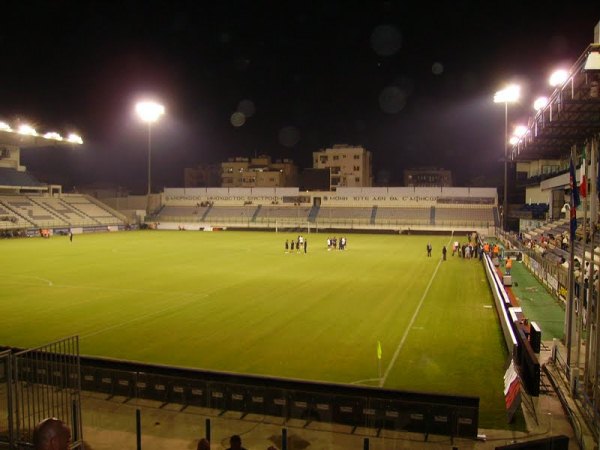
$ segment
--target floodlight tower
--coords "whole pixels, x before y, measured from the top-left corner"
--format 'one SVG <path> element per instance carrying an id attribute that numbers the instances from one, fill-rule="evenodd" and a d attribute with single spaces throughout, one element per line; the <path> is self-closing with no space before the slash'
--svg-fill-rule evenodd
<path id="1" fill-rule="evenodd" d="M 147 176 L 147 199 L 146 212 L 150 213 L 151 177 L 151 134 L 152 124 L 158 121 L 158 120 L 165 112 L 164 106 L 154 101 L 141 101 L 136 104 L 135 110 L 138 116 L 143 122 L 147 123 L 148 129 L 148 141 Z"/>
<path id="2" fill-rule="evenodd" d="M 508 183 L 508 148 L 509 144 L 508 129 L 508 104 L 517 102 L 520 97 L 520 86 L 513 84 L 495 93 L 494 98 L 494 103 L 504 103 L 505 107 L 505 137 L 504 141 L 505 145 L 504 164 L 504 187 L 503 210 L 503 228 L 506 232 L 508 228 L 508 200 L 507 202 L 508 191 L 507 187 Z"/>

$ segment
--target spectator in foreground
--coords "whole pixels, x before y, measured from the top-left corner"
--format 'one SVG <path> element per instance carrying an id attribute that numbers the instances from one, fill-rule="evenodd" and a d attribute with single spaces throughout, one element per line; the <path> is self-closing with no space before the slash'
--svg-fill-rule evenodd
<path id="1" fill-rule="evenodd" d="M 69 450 L 71 445 L 71 434 L 70 430 L 66 424 L 60 420 L 55 418 L 48 418 L 40 422 L 35 428 L 33 434 L 33 438 L 34 448 L 37 450 Z"/>
<path id="2" fill-rule="evenodd" d="M 232 435 L 230 439 L 230 448 L 226 450 L 246 450 L 242 445 L 242 441 L 240 436 L 238 435 Z"/>
<path id="3" fill-rule="evenodd" d="M 207 439 L 203 438 L 201 439 L 200 439 L 197 446 L 197 450 L 210 450 L 210 443 Z"/>

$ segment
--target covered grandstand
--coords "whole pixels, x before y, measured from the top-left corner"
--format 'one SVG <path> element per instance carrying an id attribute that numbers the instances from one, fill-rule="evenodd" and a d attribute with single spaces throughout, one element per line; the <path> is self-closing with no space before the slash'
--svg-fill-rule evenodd
<path id="1" fill-rule="evenodd" d="M 296 188 L 246 188 L 190 188 L 166 188 L 163 194 L 162 207 L 150 220 L 162 229 L 184 228 L 189 229 L 201 229 L 217 227 L 272 229 L 285 228 L 387 230 L 396 232 L 429 231 L 477 230 L 485 234 L 492 233 L 498 225 L 497 196 L 496 188 L 435 188 L 391 187 L 387 188 L 339 188 L 336 192 L 324 191 L 301 192 Z"/>
<path id="2" fill-rule="evenodd" d="M 564 326 L 566 354 L 557 356 L 557 361 L 561 361 L 560 376 L 568 387 L 573 400 L 581 410 L 597 440 L 599 435 L 600 413 L 600 310 L 597 306 L 599 290 L 600 235 L 598 231 L 598 171 L 600 128 L 600 97 L 598 89 L 600 81 L 600 43 L 589 45 L 568 72 L 564 81 L 557 86 L 545 105 L 529 120 L 526 129 L 510 150 L 511 159 L 523 167 L 530 168 L 525 186 L 529 204 L 509 211 L 509 215 L 520 220 L 518 233 L 506 233 L 505 238 L 513 246 L 524 251 L 528 258 L 527 263 L 531 270 L 555 295 L 563 300 L 566 308 L 566 318 Z M 539 173 L 543 165 L 554 170 Z M 584 189 L 576 180 L 584 180 Z M 581 205 L 577 200 L 581 189 Z M 579 166 L 576 175 L 574 169 L 568 169 Z"/>
<path id="3" fill-rule="evenodd" d="M 34 131 L 28 130 L 28 134 L 18 133 L 4 123 L 0 135 L 0 231 L 4 236 L 23 235 L 34 235 L 43 230 L 46 235 L 56 232 L 65 232 L 69 230 L 78 232 L 89 231 L 105 231 L 109 229 L 123 228 L 126 223 L 124 215 L 89 196 L 80 194 L 63 194 L 61 186 L 41 182 L 28 172 L 20 161 L 21 149 L 62 145 L 75 145 L 81 143 L 81 138 L 64 140 L 56 133 L 40 136 Z"/>

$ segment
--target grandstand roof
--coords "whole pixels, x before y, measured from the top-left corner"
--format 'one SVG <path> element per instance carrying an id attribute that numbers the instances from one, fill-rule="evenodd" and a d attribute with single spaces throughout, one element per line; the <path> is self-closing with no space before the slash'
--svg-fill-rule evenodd
<path id="1" fill-rule="evenodd" d="M 565 83 L 554 91 L 546 106 L 538 112 L 534 117 L 529 119 L 527 134 L 513 147 L 512 152 L 513 159 L 520 160 L 530 160 L 553 157 L 558 157 L 564 154 L 574 145 L 580 145 L 596 133 L 600 132 L 600 97 L 598 93 L 598 83 L 600 83 L 600 73 L 596 70 L 592 71 L 584 69 L 588 56 L 592 53 L 600 52 L 600 44 L 590 44 L 569 71 L 569 77 Z"/>
<path id="2" fill-rule="evenodd" d="M 9 168 L 0 168 L 0 188 L 7 187 L 13 188 L 18 187 L 18 188 L 35 189 L 46 188 L 47 185 L 39 181 L 27 172 L 22 172 Z"/>
<path id="3" fill-rule="evenodd" d="M 7 145 L 16 146 L 23 149 L 30 148 L 38 148 L 64 146 L 73 146 L 77 144 L 65 140 L 61 141 L 51 139 L 47 139 L 41 136 L 25 135 L 13 132 L 0 132 L 0 145 Z"/>

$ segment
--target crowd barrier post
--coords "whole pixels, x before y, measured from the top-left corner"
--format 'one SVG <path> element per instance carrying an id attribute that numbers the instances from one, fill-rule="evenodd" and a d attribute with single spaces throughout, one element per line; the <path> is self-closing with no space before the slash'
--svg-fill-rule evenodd
<path id="1" fill-rule="evenodd" d="M 211 437 L 211 422 L 210 418 L 206 418 L 205 421 L 205 437 L 210 443 Z"/>
<path id="2" fill-rule="evenodd" d="M 72 430 L 73 434 L 72 439 L 75 442 L 79 440 L 79 433 L 80 427 L 78 417 L 79 419 L 78 410 L 78 405 L 75 399 L 72 402 L 72 425 L 73 423 Z"/>
<path id="3" fill-rule="evenodd" d="M 138 409 L 136 409 L 136 449 L 138 450 L 142 450 L 141 439 L 141 411 L 138 407 Z"/>
<path id="4" fill-rule="evenodd" d="M 282 428 L 282 450 L 286 450 L 288 449 L 287 440 L 287 430 L 286 428 Z"/>

